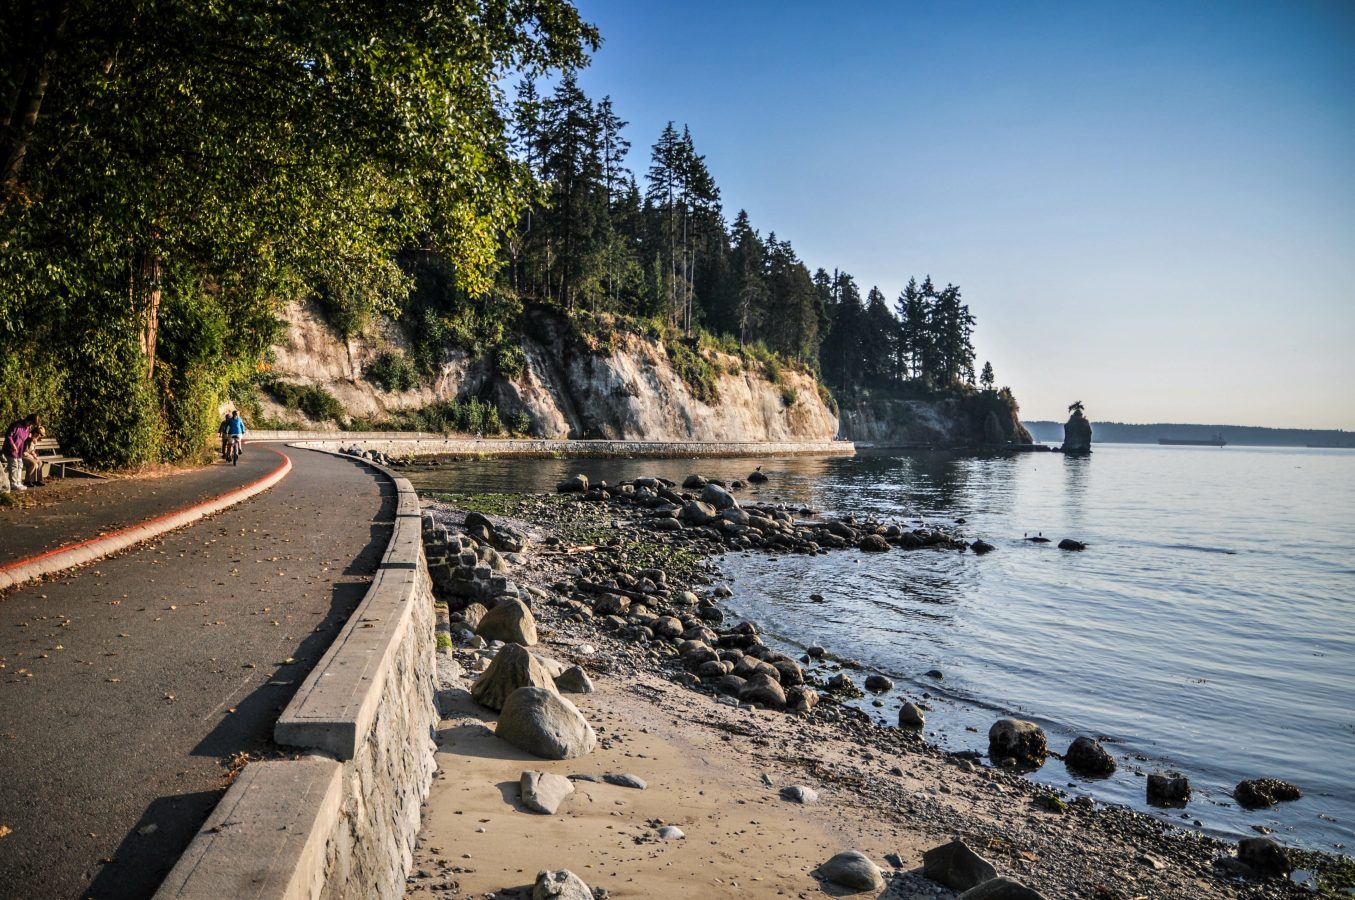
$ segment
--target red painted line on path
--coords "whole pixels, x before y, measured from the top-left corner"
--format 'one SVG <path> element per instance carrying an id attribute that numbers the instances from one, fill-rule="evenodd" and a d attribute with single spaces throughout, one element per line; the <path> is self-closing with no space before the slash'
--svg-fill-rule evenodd
<path id="1" fill-rule="evenodd" d="M 82 541 L 61 546 L 27 558 L 0 565 L 0 572 L 39 562 L 54 556 L 104 541 L 112 540 L 133 530 L 153 525 L 160 522 L 230 498 L 236 495 L 247 492 L 274 477 L 291 465 L 290 458 L 280 450 L 270 447 L 266 448 L 280 457 L 281 461 L 276 468 L 256 480 L 223 493 L 138 523 Z"/>

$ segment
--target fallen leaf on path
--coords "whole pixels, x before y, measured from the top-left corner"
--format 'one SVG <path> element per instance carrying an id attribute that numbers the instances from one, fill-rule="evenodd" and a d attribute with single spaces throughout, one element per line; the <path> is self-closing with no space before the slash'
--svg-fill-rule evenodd
<path id="1" fill-rule="evenodd" d="M 0 838 L 5 837 L 12 833 L 12 828 L 6 825 L 0 825 Z"/>

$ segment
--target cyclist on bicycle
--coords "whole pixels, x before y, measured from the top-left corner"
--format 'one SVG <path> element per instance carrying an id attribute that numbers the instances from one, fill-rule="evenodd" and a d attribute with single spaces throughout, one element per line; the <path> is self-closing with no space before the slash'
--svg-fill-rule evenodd
<path id="1" fill-rule="evenodd" d="M 243 454 L 243 438 L 247 431 L 245 422 L 237 411 L 233 411 L 226 425 L 226 436 L 228 444 L 228 453 L 233 450 L 235 457 Z"/>

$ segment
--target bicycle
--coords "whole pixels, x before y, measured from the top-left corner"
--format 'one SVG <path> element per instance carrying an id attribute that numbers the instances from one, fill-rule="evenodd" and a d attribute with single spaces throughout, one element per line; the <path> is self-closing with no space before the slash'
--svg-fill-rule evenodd
<path id="1" fill-rule="evenodd" d="M 239 435 L 228 436 L 226 447 L 225 458 L 230 461 L 232 465 L 238 465 L 238 459 L 242 451 L 242 443 Z"/>

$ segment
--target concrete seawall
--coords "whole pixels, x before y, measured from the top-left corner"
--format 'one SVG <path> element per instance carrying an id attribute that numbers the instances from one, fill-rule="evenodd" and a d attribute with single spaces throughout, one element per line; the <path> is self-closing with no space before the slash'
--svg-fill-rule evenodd
<path id="1" fill-rule="evenodd" d="M 420 805 L 427 794 L 435 767 L 433 734 L 438 720 L 434 704 L 435 643 L 433 597 L 422 546 L 419 499 L 409 482 L 388 472 L 399 494 L 393 536 L 368 592 L 334 642 L 282 714 L 275 728 L 275 742 L 301 751 L 296 759 L 250 763 L 237 778 L 156 894 L 156 900 L 217 900 L 222 897 L 275 898 L 397 898 L 403 896 L 420 823 Z"/>
<path id="2" fill-rule="evenodd" d="M 251 439 L 284 441 L 318 449 L 337 450 L 355 444 L 396 457 L 413 456 L 622 457 L 675 458 L 710 457 L 772 457 L 802 455 L 837 456 L 855 456 L 855 445 L 846 441 L 768 442 L 575 440 L 502 439 L 474 439 L 403 435 L 392 437 L 392 433 L 345 433 L 259 432 L 251 435 Z"/>

